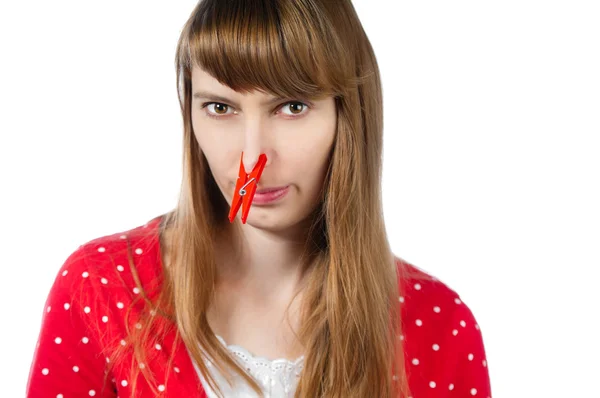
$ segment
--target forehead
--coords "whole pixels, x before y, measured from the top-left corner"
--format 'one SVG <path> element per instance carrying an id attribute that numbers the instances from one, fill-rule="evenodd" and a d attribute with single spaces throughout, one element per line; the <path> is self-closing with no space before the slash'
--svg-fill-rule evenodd
<path id="1" fill-rule="evenodd" d="M 220 86 L 227 87 L 218 82 L 219 81 L 204 70 L 198 66 L 194 66 L 191 71 L 192 81 L 193 84 L 201 84 L 203 85 L 208 84 L 214 86 Z"/>
<path id="2" fill-rule="evenodd" d="M 330 100 L 333 96 L 332 94 L 320 91 L 310 94 L 302 92 L 298 93 L 288 91 L 287 88 L 283 88 L 276 83 L 272 83 L 274 86 L 273 90 L 255 86 L 256 82 L 252 83 L 246 82 L 235 89 L 227 85 L 222 83 L 215 77 L 199 66 L 194 65 L 191 71 L 192 95 L 194 100 L 199 98 L 216 101 L 224 101 L 229 103 L 234 106 L 239 106 L 238 98 L 243 101 L 242 98 L 247 97 L 253 97 L 260 102 L 261 105 L 270 106 L 282 100 L 292 98 L 300 100 L 312 101 L 314 104 Z"/>
<path id="3" fill-rule="evenodd" d="M 224 95 L 234 96 L 240 94 L 228 86 L 221 83 L 215 78 L 207 72 L 198 66 L 194 66 L 191 72 L 192 80 L 192 88 L 195 90 L 201 89 L 201 90 Z M 250 94 L 254 96 L 267 98 L 272 98 L 272 96 L 261 90 L 256 89 L 248 92 Z"/>

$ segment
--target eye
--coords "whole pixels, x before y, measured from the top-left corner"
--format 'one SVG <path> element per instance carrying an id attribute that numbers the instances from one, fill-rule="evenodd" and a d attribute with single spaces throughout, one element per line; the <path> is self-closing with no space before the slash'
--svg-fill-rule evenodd
<path id="1" fill-rule="evenodd" d="M 229 106 L 225 104 L 216 102 L 203 103 L 202 108 L 209 107 L 214 104 L 214 112 L 207 112 L 207 116 L 215 118 L 215 117 L 218 118 L 222 116 L 214 116 L 217 115 L 225 115 L 227 111 L 229 108 Z"/>
<path id="2" fill-rule="evenodd" d="M 297 115 L 301 114 L 304 109 L 308 107 L 307 105 L 301 102 L 297 101 L 293 101 L 291 102 L 286 103 L 282 106 L 282 110 L 288 110 L 288 109 L 292 111 L 291 115 Z"/>
<path id="3" fill-rule="evenodd" d="M 201 105 L 201 109 L 207 108 L 211 106 L 213 107 L 213 111 L 206 111 L 206 116 L 217 119 L 227 117 L 227 111 L 231 108 L 227 104 L 215 102 L 206 102 Z M 283 112 L 287 115 L 290 116 L 289 119 L 299 118 L 303 113 L 302 111 L 306 108 L 311 108 L 308 104 L 298 101 L 291 101 L 283 104 L 280 108 L 283 110 L 288 110 L 292 113 Z M 232 113 L 236 113 L 235 111 Z"/>

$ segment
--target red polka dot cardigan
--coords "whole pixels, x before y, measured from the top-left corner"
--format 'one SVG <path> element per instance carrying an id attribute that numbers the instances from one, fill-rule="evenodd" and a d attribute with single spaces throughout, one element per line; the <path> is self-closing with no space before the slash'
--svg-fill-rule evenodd
<path id="1" fill-rule="evenodd" d="M 114 344 L 126 344 L 125 315 L 128 306 L 139 293 L 128 265 L 126 241 L 130 243 L 134 262 L 143 287 L 148 291 L 156 291 L 160 284 L 160 250 L 158 236 L 159 216 L 146 224 L 127 231 L 94 239 L 81 246 L 70 255 L 60 269 L 50 290 L 43 312 L 41 329 L 30 371 L 27 387 L 27 397 L 69 398 L 78 397 L 130 397 L 131 380 L 128 380 L 128 366 L 116 366 L 105 379 L 109 354 Z M 454 291 L 440 281 L 413 266 L 409 265 L 425 279 L 405 279 L 403 296 L 399 297 L 404 324 L 402 339 L 405 345 L 405 357 L 412 398 L 492 397 L 485 351 L 481 331 L 471 311 Z M 180 339 L 176 345 L 174 331 L 156 344 L 151 361 L 144 365 L 155 376 L 159 394 L 163 397 L 201 398 L 207 396 L 193 363 Z M 137 397 L 155 397 L 155 393 L 141 375 L 137 381 Z M 168 367 L 167 358 L 174 352 L 175 356 L 172 364 Z M 134 307 L 133 311 L 140 311 L 142 307 Z M 133 364 L 132 357 L 126 359 Z"/>

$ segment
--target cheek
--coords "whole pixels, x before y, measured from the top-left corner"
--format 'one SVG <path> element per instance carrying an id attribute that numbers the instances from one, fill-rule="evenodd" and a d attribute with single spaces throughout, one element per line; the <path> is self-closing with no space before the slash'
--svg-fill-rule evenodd
<path id="1" fill-rule="evenodd" d="M 226 175 L 226 171 L 222 169 L 225 162 L 224 155 L 225 157 L 225 152 L 219 147 L 219 143 L 212 140 L 210 138 L 207 134 L 199 133 L 198 134 L 195 129 L 194 134 L 195 138 L 203 154 L 206 158 L 210 171 L 218 184 L 220 185 L 222 177 Z"/>
<path id="2" fill-rule="evenodd" d="M 222 163 L 224 155 L 229 147 L 226 140 L 219 139 L 218 135 L 215 132 L 208 129 L 197 122 L 192 119 L 192 125 L 194 136 L 202 152 L 203 152 L 211 166 L 217 165 Z"/>
<path id="3" fill-rule="evenodd" d="M 301 189 L 308 191 L 314 191 L 319 189 L 324 179 L 329 163 L 329 154 L 331 150 L 331 143 L 323 141 L 320 146 L 312 146 L 304 148 L 300 151 L 292 152 L 297 155 L 291 157 L 296 158 L 288 164 L 292 167 L 289 169 L 300 171 L 295 173 L 298 178 L 298 183 Z M 303 156 L 296 156 L 301 153 Z"/>

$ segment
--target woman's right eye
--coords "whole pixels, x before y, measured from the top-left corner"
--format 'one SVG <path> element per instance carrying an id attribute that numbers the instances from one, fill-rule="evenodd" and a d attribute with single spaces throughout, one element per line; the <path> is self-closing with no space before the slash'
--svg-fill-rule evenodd
<path id="1" fill-rule="evenodd" d="M 202 105 L 202 109 L 206 108 L 212 105 L 214 105 L 214 111 L 212 112 L 206 112 L 206 115 L 213 118 L 220 118 L 223 116 L 214 116 L 217 115 L 225 115 L 227 110 L 228 110 L 229 106 L 225 104 L 216 102 L 208 102 L 203 104 Z"/>

